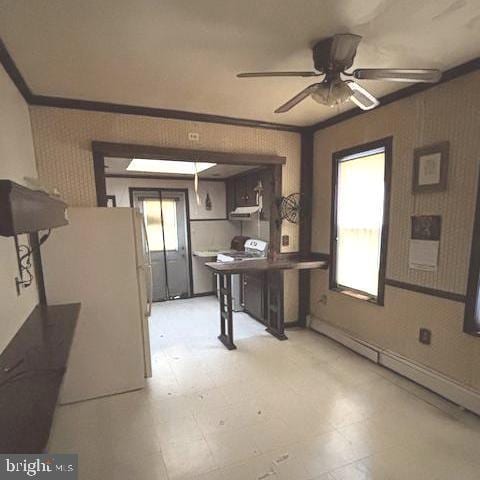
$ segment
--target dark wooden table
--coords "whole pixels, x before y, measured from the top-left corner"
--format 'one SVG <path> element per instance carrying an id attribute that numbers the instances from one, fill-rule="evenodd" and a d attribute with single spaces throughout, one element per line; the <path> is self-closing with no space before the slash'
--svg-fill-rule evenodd
<path id="1" fill-rule="evenodd" d="M 220 305 L 220 334 L 217 338 L 230 350 L 237 349 L 234 343 L 233 324 L 232 294 L 231 287 L 231 275 L 255 272 L 263 272 L 266 276 L 267 300 L 267 326 L 266 331 L 280 340 L 288 339 L 284 332 L 283 293 L 283 274 L 285 270 L 325 269 L 329 266 L 326 261 L 316 259 L 311 257 L 280 256 L 274 260 L 265 259 L 237 261 L 231 262 L 208 262 L 204 264 L 214 273 L 220 277 L 219 301 Z"/>

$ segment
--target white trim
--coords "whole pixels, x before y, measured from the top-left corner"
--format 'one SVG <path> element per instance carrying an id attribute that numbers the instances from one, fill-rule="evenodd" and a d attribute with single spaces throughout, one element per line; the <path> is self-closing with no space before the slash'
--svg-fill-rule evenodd
<path id="1" fill-rule="evenodd" d="M 372 361 L 379 364 L 379 351 L 365 342 L 363 342 L 351 336 L 342 330 L 317 318 L 310 316 L 310 328 L 338 342 Z"/>
<path id="2" fill-rule="evenodd" d="M 480 394 L 468 388 L 437 372 L 415 363 L 395 353 L 388 351 L 384 351 L 379 353 L 379 363 L 384 366 L 400 374 L 457 404 L 479 415 L 480 415 Z"/>
<path id="3" fill-rule="evenodd" d="M 363 341 L 355 337 L 341 329 L 315 317 L 309 316 L 309 326 L 314 330 L 338 342 L 365 357 L 423 386 L 449 400 L 475 413 L 480 415 L 480 393 L 465 386 L 451 379 L 440 373 L 418 364 L 396 353 L 381 348 Z"/>

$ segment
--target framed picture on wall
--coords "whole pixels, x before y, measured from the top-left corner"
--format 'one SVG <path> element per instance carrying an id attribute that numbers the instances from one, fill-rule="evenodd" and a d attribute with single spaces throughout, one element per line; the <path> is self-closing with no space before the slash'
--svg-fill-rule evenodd
<path id="1" fill-rule="evenodd" d="M 114 195 L 107 195 L 107 207 L 116 207 L 116 196 Z"/>
<path id="2" fill-rule="evenodd" d="M 442 191 L 446 190 L 447 184 L 448 165 L 449 153 L 449 142 L 447 141 L 432 145 L 415 149 L 414 152 L 413 181 L 412 190 L 414 193 L 427 192 Z"/>

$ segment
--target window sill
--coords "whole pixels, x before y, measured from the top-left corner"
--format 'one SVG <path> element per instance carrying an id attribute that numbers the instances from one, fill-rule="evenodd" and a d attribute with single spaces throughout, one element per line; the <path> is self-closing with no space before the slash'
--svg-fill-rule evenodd
<path id="1" fill-rule="evenodd" d="M 334 291 L 355 299 L 365 302 L 380 306 L 383 306 L 383 302 L 380 302 L 379 298 L 363 292 L 348 288 L 338 286 L 330 288 L 330 290 Z"/>

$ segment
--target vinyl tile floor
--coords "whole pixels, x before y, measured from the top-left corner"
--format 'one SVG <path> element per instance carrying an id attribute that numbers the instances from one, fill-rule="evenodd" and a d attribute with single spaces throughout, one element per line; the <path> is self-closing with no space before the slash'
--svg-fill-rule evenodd
<path id="1" fill-rule="evenodd" d="M 142 390 L 57 408 L 48 451 L 79 453 L 80 480 L 416 480 L 478 480 L 480 476 L 480 419 L 382 367 L 374 364 L 321 335 L 309 330 L 289 330 L 289 341 L 280 342 L 265 332 L 263 326 L 243 313 L 234 314 L 237 350 L 228 352 L 218 341 L 218 304 L 213 296 L 162 303 L 154 306 L 151 324 L 153 376 Z"/>

